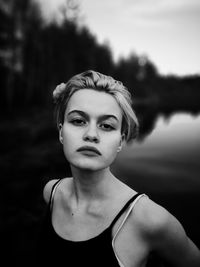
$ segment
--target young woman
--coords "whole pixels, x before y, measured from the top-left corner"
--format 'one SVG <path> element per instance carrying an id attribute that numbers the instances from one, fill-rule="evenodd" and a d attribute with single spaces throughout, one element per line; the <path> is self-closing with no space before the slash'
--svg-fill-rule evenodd
<path id="1" fill-rule="evenodd" d="M 64 154 L 71 167 L 72 177 L 49 181 L 44 188 L 44 198 L 48 206 L 47 216 L 44 223 L 44 227 L 41 237 L 40 245 L 42 266 L 62 266 L 111 267 L 137 267 L 150 266 L 150 261 L 153 267 L 157 266 L 154 259 L 159 259 L 166 266 L 189 267 L 200 267 L 200 252 L 193 242 L 188 238 L 183 228 L 177 219 L 164 208 L 152 201 L 147 195 L 138 193 L 115 177 L 110 171 L 110 167 L 125 142 L 135 137 L 138 129 L 138 122 L 135 114 L 131 107 L 131 98 L 129 93 L 122 83 L 110 77 L 94 71 L 87 71 L 73 77 L 65 84 L 58 85 L 52 94 L 56 103 L 57 122 L 60 142 L 62 143 Z"/>

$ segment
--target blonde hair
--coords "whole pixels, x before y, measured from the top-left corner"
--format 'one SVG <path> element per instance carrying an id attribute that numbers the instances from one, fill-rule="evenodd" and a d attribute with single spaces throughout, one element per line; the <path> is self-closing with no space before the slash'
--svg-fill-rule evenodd
<path id="1" fill-rule="evenodd" d="M 125 139 L 128 143 L 132 139 L 136 138 L 138 132 L 139 126 L 137 118 L 134 110 L 133 112 L 131 95 L 127 88 L 123 84 L 122 82 L 118 81 L 111 77 L 92 70 L 87 71 L 83 72 L 74 76 L 66 83 L 62 83 L 57 86 L 53 92 L 53 98 L 56 105 L 55 107 L 55 111 L 57 126 L 59 129 L 59 124 L 63 124 L 64 120 L 65 111 L 69 100 L 72 95 L 77 91 L 83 89 L 91 89 L 105 92 L 113 96 L 121 108 L 123 117 L 122 122 L 122 127 L 121 132 L 125 135 Z"/>

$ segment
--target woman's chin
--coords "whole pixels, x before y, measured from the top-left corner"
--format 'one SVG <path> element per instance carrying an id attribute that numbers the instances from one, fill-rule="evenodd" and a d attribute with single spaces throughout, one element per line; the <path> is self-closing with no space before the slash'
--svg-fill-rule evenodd
<path id="1" fill-rule="evenodd" d="M 72 161 L 71 165 L 77 169 L 79 169 L 83 171 L 98 171 L 106 168 L 107 167 L 106 165 L 95 162 L 91 162 L 86 161 L 82 162 L 77 162 L 73 163 Z"/>

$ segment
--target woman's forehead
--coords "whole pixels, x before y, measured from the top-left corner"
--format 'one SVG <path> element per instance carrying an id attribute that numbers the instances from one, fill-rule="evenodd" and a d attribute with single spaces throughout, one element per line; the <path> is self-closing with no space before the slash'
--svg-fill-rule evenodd
<path id="1" fill-rule="evenodd" d="M 91 89 L 82 89 L 77 91 L 73 94 L 69 100 L 66 111 L 67 113 L 72 111 L 73 110 L 79 110 L 83 111 L 87 113 L 90 113 L 98 115 L 108 114 L 112 114 L 116 116 L 120 119 L 122 115 L 122 112 L 120 107 L 115 98 L 110 94 L 102 91 L 98 91 Z"/>

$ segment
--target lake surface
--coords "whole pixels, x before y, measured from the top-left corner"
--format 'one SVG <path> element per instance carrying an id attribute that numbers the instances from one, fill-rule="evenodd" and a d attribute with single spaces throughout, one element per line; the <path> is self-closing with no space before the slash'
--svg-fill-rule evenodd
<path id="1" fill-rule="evenodd" d="M 166 118 L 162 116 L 158 117 L 155 127 L 149 136 L 142 142 L 136 141 L 133 144 L 125 146 L 119 154 L 117 159 L 113 165 L 113 172 L 122 180 L 135 189 L 146 192 L 163 193 L 200 193 L 200 116 L 195 116 L 184 113 L 177 113 L 166 119 Z"/>

